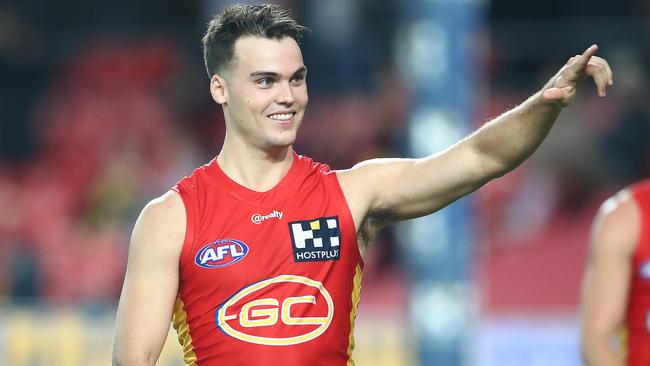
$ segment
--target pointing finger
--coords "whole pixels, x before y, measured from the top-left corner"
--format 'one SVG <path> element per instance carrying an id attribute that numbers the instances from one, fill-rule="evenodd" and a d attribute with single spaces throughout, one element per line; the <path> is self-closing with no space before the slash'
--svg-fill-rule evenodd
<path id="1" fill-rule="evenodd" d="M 569 66 L 573 64 L 580 56 L 581 55 L 574 55 L 576 56 L 572 56 L 567 62 L 567 66 Z"/>
<path id="2" fill-rule="evenodd" d="M 593 55 L 597 52 L 598 48 L 599 47 L 595 44 L 585 50 L 585 52 L 576 59 L 572 66 L 575 70 L 580 70 L 586 67 L 587 64 Z"/>

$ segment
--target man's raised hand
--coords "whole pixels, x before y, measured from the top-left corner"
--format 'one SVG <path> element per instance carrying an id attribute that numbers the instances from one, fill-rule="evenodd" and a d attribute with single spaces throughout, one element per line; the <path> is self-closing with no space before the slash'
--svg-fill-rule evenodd
<path id="1" fill-rule="evenodd" d="M 575 96 L 576 90 L 580 83 L 589 76 L 593 78 L 599 95 L 603 98 L 606 94 L 606 88 L 613 84 L 612 72 L 608 63 L 605 59 L 595 56 L 599 46 L 593 44 L 581 55 L 572 56 L 568 61 L 552 79 L 544 86 L 542 95 L 545 100 L 556 102 L 563 106 L 569 105 Z"/>

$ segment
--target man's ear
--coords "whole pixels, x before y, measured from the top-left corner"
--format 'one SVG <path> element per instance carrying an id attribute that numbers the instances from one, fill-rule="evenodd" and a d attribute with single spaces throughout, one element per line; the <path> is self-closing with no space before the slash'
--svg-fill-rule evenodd
<path id="1" fill-rule="evenodd" d="M 226 103 L 228 98 L 228 93 L 225 79 L 218 74 L 214 74 L 211 79 L 210 84 L 210 90 L 212 97 L 217 103 L 222 105 Z"/>

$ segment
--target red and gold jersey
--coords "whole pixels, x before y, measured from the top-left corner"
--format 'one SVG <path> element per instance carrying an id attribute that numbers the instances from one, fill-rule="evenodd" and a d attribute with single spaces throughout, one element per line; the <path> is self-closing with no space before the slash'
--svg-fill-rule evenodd
<path id="1" fill-rule="evenodd" d="M 639 208 L 641 216 L 641 227 L 639 241 L 636 248 L 632 263 L 632 275 L 626 319 L 627 343 L 627 366 L 645 366 L 650 365 L 650 181 L 644 181 L 631 187 L 633 196 Z"/>
<path id="2" fill-rule="evenodd" d="M 186 365 L 281 365 L 285 366 L 352 365 L 351 353 L 354 347 L 353 328 L 358 303 L 363 262 L 358 249 L 354 223 L 336 175 L 327 165 L 319 164 L 308 158 L 294 154 L 293 164 L 284 178 L 272 189 L 266 192 L 253 191 L 236 183 L 223 172 L 215 160 L 195 170 L 192 175 L 181 180 L 174 188 L 181 196 L 185 206 L 187 219 L 186 235 L 180 258 L 180 284 L 173 317 L 173 322 L 184 350 Z"/>

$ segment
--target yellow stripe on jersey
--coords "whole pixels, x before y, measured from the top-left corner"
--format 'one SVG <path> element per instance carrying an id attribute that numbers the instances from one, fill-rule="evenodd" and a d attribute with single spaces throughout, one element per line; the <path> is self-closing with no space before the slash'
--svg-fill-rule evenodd
<path id="1" fill-rule="evenodd" d="M 628 358 L 627 357 L 628 349 L 628 330 L 626 326 L 622 326 L 619 331 L 618 334 L 618 347 L 619 345 L 618 351 L 619 355 L 624 359 Z"/>
<path id="2" fill-rule="evenodd" d="M 358 263 L 356 267 L 356 272 L 353 281 L 354 287 L 352 293 L 352 306 L 350 314 L 350 321 L 351 327 L 349 336 L 348 357 L 347 366 L 354 366 L 355 364 L 352 358 L 352 354 L 355 346 L 354 333 L 354 325 L 357 313 L 358 306 L 360 298 L 361 284 L 362 272 L 361 268 Z"/>
<path id="3" fill-rule="evenodd" d="M 189 325 L 187 322 L 187 315 L 184 309 L 184 302 L 178 297 L 175 303 L 172 319 L 174 328 L 177 332 L 179 341 L 183 349 L 184 359 L 186 366 L 196 366 L 196 362 L 197 358 L 195 353 L 193 350 L 192 338 L 189 331 Z"/>

